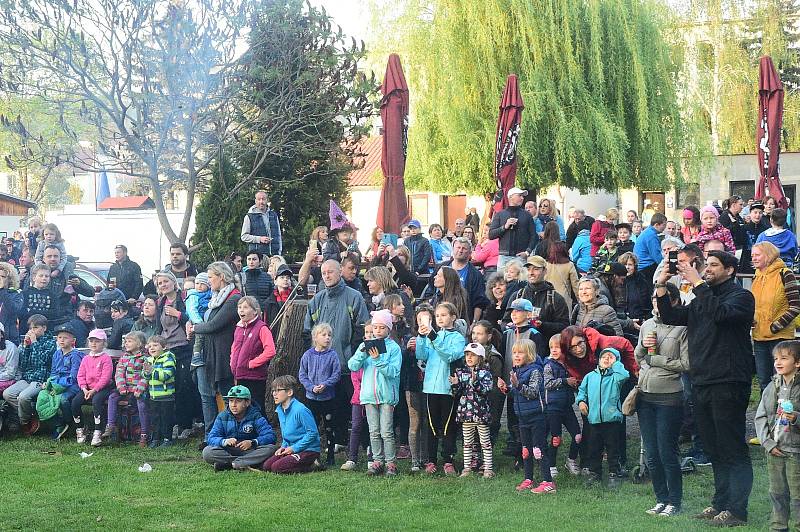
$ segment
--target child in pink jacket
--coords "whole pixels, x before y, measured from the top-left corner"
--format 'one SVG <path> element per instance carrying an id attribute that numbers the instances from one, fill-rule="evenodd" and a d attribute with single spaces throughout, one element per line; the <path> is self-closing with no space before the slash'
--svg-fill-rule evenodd
<path id="1" fill-rule="evenodd" d="M 76 438 L 78 443 L 86 443 L 86 436 L 81 417 L 81 409 L 84 404 L 91 401 L 93 413 L 94 429 L 91 445 L 96 447 L 102 445 L 101 419 L 105 409 L 105 403 L 109 395 L 113 390 L 113 364 L 111 358 L 104 350 L 106 346 L 107 334 L 101 329 L 94 329 L 89 334 L 87 342 L 90 352 L 82 359 L 76 380 L 81 390 L 73 399 L 71 403 L 71 408 L 76 428 Z"/>
<path id="2" fill-rule="evenodd" d="M 348 460 L 341 466 L 341 470 L 348 471 L 355 471 L 358 458 L 359 447 L 362 442 L 362 436 L 369 432 L 364 430 L 367 424 L 366 413 L 365 407 L 360 402 L 360 396 L 361 384 L 364 370 L 362 368 L 357 371 L 349 373 L 353 385 L 354 391 L 350 402 L 352 407 L 351 416 L 352 421 L 348 452 Z M 371 321 L 367 320 L 365 324 L 365 340 L 373 338 Z"/>
<path id="3" fill-rule="evenodd" d="M 266 389 L 266 381 L 268 364 L 276 352 L 273 338 L 270 329 L 260 317 L 261 311 L 258 301 L 252 296 L 245 296 L 240 299 L 237 307 L 240 320 L 237 324 L 231 349 L 230 365 L 236 384 L 246 386 L 250 392 L 253 401 L 263 414 Z"/>

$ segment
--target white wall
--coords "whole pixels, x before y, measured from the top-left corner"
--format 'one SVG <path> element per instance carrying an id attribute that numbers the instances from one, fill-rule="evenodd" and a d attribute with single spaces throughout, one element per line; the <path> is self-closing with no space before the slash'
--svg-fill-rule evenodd
<path id="1" fill-rule="evenodd" d="M 69 254 L 79 257 L 82 262 L 114 262 L 113 247 L 118 244 L 126 244 L 131 259 L 140 265 L 144 274 L 149 277 L 155 269 L 159 269 L 169 261 L 169 241 L 163 233 L 154 210 L 141 211 L 131 210 L 109 211 L 95 211 L 93 206 L 74 205 L 65 207 L 63 211 L 48 212 L 47 221 L 54 223 L 58 226 L 65 240 L 65 245 Z M 168 211 L 167 215 L 175 232 L 179 229 L 184 212 Z M 194 233 L 194 212 L 189 229 L 189 236 Z"/>
<path id="2" fill-rule="evenodd" d="M 561 214 L 565 221 L 570 207 L 583 208 L 586 214 L 595 218 L 599 215 L 604 214 L 608 208 L 617 206 L 617 198 L 616 194 L 603 191 L 593 191 L 587 194 L 582 194 L 579 190 L 558 186 L 552 186 L 539 193 L 539 199 L 546 197 L 556 202 Z"/>

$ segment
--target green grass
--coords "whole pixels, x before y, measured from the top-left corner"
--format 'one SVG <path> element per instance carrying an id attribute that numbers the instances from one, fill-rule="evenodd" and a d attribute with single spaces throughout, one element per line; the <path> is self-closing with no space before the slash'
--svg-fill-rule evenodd
<path id="1" fill-rule="evenodd" d="M 84 529 L 129 530 L 158 529 L 201 530 L 398 530 L 537 530 L 687 530 L 710 529 L 689 517 L 707 506 L 714 486 L 710 466 L 684 477 L 684 513 L 670 520 L 643 514 L 655 502 L 650 485 L 626 482 L 615 492 L 584 488 L 581 481 L 562 472 L 557 479 L 558 494 L 540 496 L 514 493 L 522 475 L 510 471 L 509 458 L 499 457 L 499 475 L 495 480 L 432 478 L 406 475 L 408 461 L 401 462 L 401 475 L 396 479 L 366 478 L 363 466 L 357 474 L 336 470 L 282 478 L 271 474 L 227 472 L 217 473 L 200 460 L 195 441 L 164 450 L 144 450 L 128 445 L 92 449 L 73 441 L 57 443 L 43 437 L 16 438 L 1 442 L 0 477 L 2 512 L 1 530 L 71 530 Z M 770 509 L 765 459 L 760 449 L 751 447 L 756 479 L 750 501 L 750 526 L 739 530 L 762 530 L 767 527 Z M 146 461 L 154 467 L 152 473 L 140 473 L 136 468 Z M 630 463 L 638 457 L 638 444 L 630 443 Z M 93 456 L 81 460 L 80 451 L 94 452 Z"/>

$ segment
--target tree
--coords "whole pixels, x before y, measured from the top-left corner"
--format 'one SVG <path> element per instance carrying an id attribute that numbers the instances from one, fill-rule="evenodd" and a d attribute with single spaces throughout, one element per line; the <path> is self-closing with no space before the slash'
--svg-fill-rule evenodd
<path id="1" fill-rule="evenodd" d="M 661 33 L 670 21 L 666 12 L 650 0 L 609 0 L 602 2 L 503 0 L 411 0 L 384 6 L 384 12 L 401 14 L 383 25 L 397 30 L 383 33 L 385 47 L 399 50 L 408 69 L 412 114 L 406 175 L 410 185 L 444 192 L 465 191 L 482 194 L 494 190 L 493 164 L 495 133 L 499 102 L 508 73 L 518 74 L 525 106 L 518 149 L 519 165 L 518 180 L 532 189 L 557 183 L 579 189 L 666 186 L 682 175 L 681 156 L 701 154 L 705 146 L 694 141 L 695 114 L 678 106 L 674 80 L 678 68 Z"/>
<path id="2" fill-rule="evenodd" d="M 77 141 L 78 133 L 64 117 L 65 111 L 78 106 L 81 120 L 92 126 L 102 156 L 91 162 L 72 161 L 83 170 L 107 170 L 147 179 L 163 231 L 171 242 L 186 240 L 197 183 L 207 171 L 215 150 L 209 148 L 223 141 L 228 130 L 219 110 L 230 93 L 225 77 L 235 65 L 249 1 L 201 0 L 192 3 L 161 0 L 9 0 L 0 6 L 0 40 L 4 57 L 14 59 L 3 64 L 3 90 L 24 97 L 36 97 L 47 103 L 65 133 Z M 170 224 L 165 213 L 164 195 L 177 187 L 187 190 L 187 208 L 177 232 Z"/>
<path id="3" fill-rule="evenodd" d="M 238 240 L 242 221 L 257 189 L 266 189 L 273 209 L 279 212 L 282 224 L 284 253 L 299 260 L 306 249 L 310 232 L 315 225 L 327 224 L 328 200 L 333 199 L 342 205 L 348 204 L 345 176 L 351 168 L 351 158 L 359 140 L 369 127 L 368 119 L 375 111 L 374 98 L 377 93 L 376 81 L 359 73 L 358 66 L 365 53 L 364 45 L 347 38 L 324 11 L 297 0 L 271 0 L 262 2 L 251 23 L 248 51 L 243 55 L 231 80 L 236 96 L 227 103 L 236 128 L 235 141 L 223 147 L 221 159 L 230 159 L 231 165 L 224 164 L 225 176 L 216 179 L 207 193 L 225 201 L 227 215 L 236 221 L 223 223 L 232 226 L 221 231 L 217 229 L 219 206 L 213 199 L 204 200 L 199 207 L 194 244 L 212 247 L 217 258 L 233 250 L 243 250 L 244 244 Z M 237 174 L 232 180 L 227 174 L 228 170 Z"/>

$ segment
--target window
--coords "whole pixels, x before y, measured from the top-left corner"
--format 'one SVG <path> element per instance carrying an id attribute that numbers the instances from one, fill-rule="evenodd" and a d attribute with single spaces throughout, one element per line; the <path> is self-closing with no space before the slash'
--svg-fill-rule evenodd
<path id="1" fill-rule="evenodd" d="M 754 197 L 755 193 L 755 181 L 751 180 L 744 180 L 740 181 L 730 181 L 729 184 L 730 196 L 737 195 L 741 197 L 747 202 L 747 200 Z M 723 198 L 724 200 L 728 198 Z"/>
<path id="2" fill-rule="evenodd" d="M 428 218 L 428 198 L 427 194 L 414 194 L 408 196 L 409 209 L 411 218 L 414 219 L 419 220 L 423 227 L 429 225 Z"/>
<path id="3" fill-rule="evenodd" d="M 676 208 L 684 208 L 688 206 L 699 206 L 699 184 L 695 183 L 684 183 L 680 188 L 676 189 Z"/>

